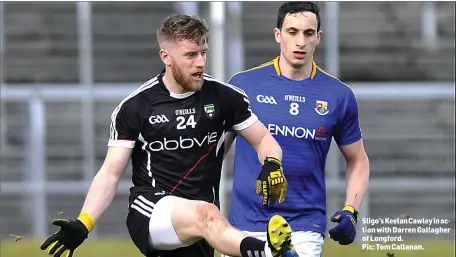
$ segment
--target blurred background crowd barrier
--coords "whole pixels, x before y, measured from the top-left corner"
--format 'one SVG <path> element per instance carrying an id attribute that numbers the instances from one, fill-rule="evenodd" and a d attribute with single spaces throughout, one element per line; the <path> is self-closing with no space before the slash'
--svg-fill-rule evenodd
<path id="1" fill-rule="evenodd" d="M 208 73 L 226 81 L 233 73 L 262 64 L 280 54 L 273 35 L 279 2 L 155 2 L 1 2 L 0 38 L 1 54 L 0 177 L 0 239 L 5 240 L 12 234 L 42 238 L 55 230 L 49 220 L 59 216 L 73 218 L 78 214 L 91 180 L 103 161 L 109 135 L 110 115 L 115 106 L 136 87 L 157 74 L 163 67 L 159 57 L 155 31 L 162 19 L 173 13 L 197 14 L 207 20 L 211 30 Z M 397 217 L 401 216 L 449 218 L 454 225 L 455 129 L 454 109 L 455 27 L 454 2 L 391 2 L 321 2 L 323 39 L 316 53 L 316 64 L 350 85 L 358 98 L 362 129 L 371 167 L 370 189 L 361 211 L 363 217 Z M 125 222 L 131 173 L 130 169 L 125 175 L 114 202 L 94 231 L 93 238 L 119 237 L 128 238 Z M 341 207 L 345 197 L 344 161 L 334 147 L 327 160 L 328 214 Z M 225 165 L 222 200 L 228 206 L 232 175 L 232 151 Z M 432 239 L 453 240 L 453 229 L 451 234 L 434 235 Z M 405 237 L 420 240 L 423 235 L 417 234 Z"/>

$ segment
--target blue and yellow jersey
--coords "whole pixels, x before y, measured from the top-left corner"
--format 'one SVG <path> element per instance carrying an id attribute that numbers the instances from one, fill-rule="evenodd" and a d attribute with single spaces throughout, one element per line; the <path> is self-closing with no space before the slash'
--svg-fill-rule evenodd
<path id="1" fill-rule="evenodd" d="M 316 231 L 324 235 L 326 228 L 326 201 L 325 164 L 332 138 L 340 145 L 348 145 L 356 142 L 362 138 L 358 118 L 358 108 L 354 94 L 350 88 L 339 80 L 322 70 L 314 63 L 310 78 L 298 81 L 287 78 L 281 75 L 277 58 L 272 61 L 252 69 L 235 74 L 228 82 L 244 90 L 249 97 L 252 110 L 265 125 L 278 142 L 283 150 L 283 167 L 288 183 L 288 191 L 286 200 L 283 204 L 267 207 L 261 206 L 261 197 L 255 194 L 255 182 L 261 169 L 261 165 L 254 149 L 241 137 L 237 137 L 236 149 L 234 163 L 234 179 L 229 222 L 241 230 L 264 232 L 269 218 L 276 213 L 285 217 L 290 223 L 294 230 Z"/>

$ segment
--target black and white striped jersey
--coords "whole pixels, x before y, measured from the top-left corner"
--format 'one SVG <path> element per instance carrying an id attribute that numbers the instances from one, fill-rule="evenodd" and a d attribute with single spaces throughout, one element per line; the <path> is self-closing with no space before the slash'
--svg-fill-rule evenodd
<path id="1" fill-rule="evenodd" d="M 224 132 L 231 128 L 235 130 L 242 130 L 256 122 L 258 118 L 251 111 L 248 98 L 244 91 L 205 74 L 203 86 L 200 91 L 181 94 L 174 94 L 168 91 L 162 80 L 164 73 L 162 73 L 143 84 L 121 102 L 112 113 L 109 146 L 116 146 L 133 148 L 132 159 L 133 174 L 132 179 L 134 186 L 141 187 L 154 187 L 171 194 L 189 199 L 204 200 L 212 203 L 217 198 L 224 152 Z"/>

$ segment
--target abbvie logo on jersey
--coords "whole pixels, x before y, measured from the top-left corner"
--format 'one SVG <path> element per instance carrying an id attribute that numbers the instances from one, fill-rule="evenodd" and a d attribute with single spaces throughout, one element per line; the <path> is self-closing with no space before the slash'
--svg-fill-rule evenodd
<path id="1" fill-rule="evenodd" d="M 164 115 L 154 115 L 149 118 L 150 125 L 151 124 L 157 124 L 162 123 L 169 122 L 168 118 Z"/>
<path id="2" fill-rule="evenodd" d="M 177 140 L 172 140 L 165 138 L 160 141 L 154 141 L 148 144 L 150 150 L 155 152 L 160 151 L 166 150 L 170 151 L 182 149 L 190 149 L 194 147 L 201 147 L 204 145 L 209 145 L 214 144 L 217 140 L 217 132 L 210 132 L 201 139 L 193 138 L 183 138 L 181 135 Z"/>
<path id="3" fill-rule="evenodd" d="M 277 103 L 274 97 L 270 96 L 261 95 L 257 95 L 257 98 L 256 98 L 258 102 L 262 103 L 271 104 L 277 105 Z"/>

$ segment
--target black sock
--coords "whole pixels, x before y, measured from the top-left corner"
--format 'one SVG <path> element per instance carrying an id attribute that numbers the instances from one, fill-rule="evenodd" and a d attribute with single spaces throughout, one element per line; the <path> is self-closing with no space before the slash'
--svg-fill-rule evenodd
<path id="1" fill-rule="evenodd" d="M 241 253 L 242 257 L 257 256 L 262 256 L 261 253 L 265 254 L 264 251 L 265 246 L 266 242 L 252 237 L 246 237 L 241 241 L 240 248 Z M 257 254 L 254 253 L 257 252 Z"/>

